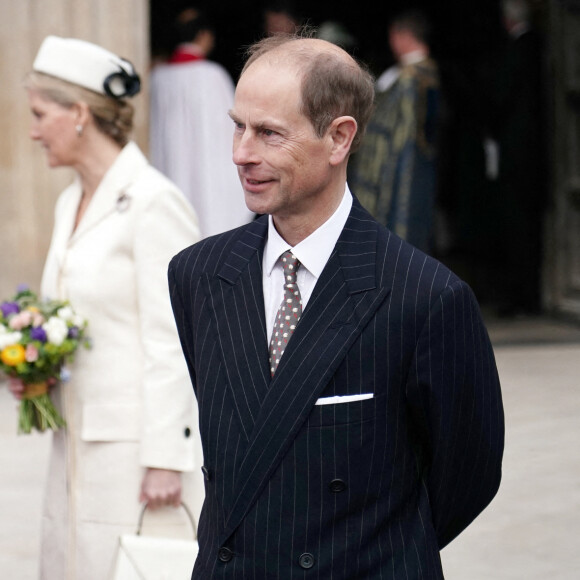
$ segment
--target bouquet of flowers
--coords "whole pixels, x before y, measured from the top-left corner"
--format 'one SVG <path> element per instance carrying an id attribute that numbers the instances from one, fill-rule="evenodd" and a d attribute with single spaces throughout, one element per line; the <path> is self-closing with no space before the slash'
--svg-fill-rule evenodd
<path id="1" fill-rule="evenodd" d="M 79 346 L 89 347 L 89 341 L 85 334 L 87 322 L 75 312 L 67 301 L 40 301 L 34 293 L 24 286 L 20 286 L 14 297 L 0 304 L 0 371 L 11 377 L 20 379 L 26 385 L 19 409 L 19 433 L 30 433 L 33 428 L 43 432 L 48 428 L 56 430 L 64 426 L 65 422 L 54 406 L 49 395 L 49 387 L 55 384 L 65 373 L 65 363 L 70 361 Z"/>

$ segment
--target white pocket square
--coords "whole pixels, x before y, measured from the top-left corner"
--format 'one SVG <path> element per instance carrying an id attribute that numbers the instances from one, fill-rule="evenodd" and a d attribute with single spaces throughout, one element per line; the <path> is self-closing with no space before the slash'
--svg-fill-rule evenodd
<path id="1" fill-rule="evenodd" d="M 316 401 L 315 405 L 322 405 L 337 404 L 346 403 L 364 400 L 373 398 L 373 393 L 368 393 L 364 394 L 360 394 L 343 396 L 338 396 L 324 397 L 320 398 Z"/>

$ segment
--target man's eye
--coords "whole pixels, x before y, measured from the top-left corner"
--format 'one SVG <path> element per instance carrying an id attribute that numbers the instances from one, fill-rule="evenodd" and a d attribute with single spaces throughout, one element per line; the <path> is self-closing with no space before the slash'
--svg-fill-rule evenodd
<path id="1" fill-rule="evenodd" d="M 264 129 L 263 132 L 264 135 L 269 137 L 275 134 L 275 131 L 268 129 Z"/>

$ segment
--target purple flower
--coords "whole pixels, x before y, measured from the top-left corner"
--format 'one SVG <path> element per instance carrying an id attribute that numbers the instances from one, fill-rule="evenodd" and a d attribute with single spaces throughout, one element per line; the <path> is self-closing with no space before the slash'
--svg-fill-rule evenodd
<path id="1" fill-rule="evenodd" d="M 75 326 L 74 326 L 70 328 L 68 334 L 68 338 L 77 339 L 79 336 L 79 328 Z"/>
<path id="2" fill-rule="evenodd" d="M 9 315 L 18 313 L 20 310 L 19 305 L 15 302 L 2 302 L 4 303 L 0 304 L 0 308 L 4 317 L 8 317 Z"/>
<path id="3" fill-rule="evenodd" d="M 17 286 L 17 293 L 27 292 L 30 289 L 28 284 L 22 283 Z"/>
<path id="4" fill-rule="evenodd" d="M 37 340 L 41 342 L 46 342 L 47 340 L 47 335 L 45 331 L 42 327 L 33 327 L 30 332 L 30 336 L 32 340 Z"/>

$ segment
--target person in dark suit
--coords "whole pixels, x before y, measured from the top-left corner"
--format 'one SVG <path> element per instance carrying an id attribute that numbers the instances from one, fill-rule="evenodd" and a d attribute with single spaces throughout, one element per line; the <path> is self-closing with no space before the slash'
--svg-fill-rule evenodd
<path id="1" fill-rule="evenodd" d="M 503 0 L 502 5 L 503 24 L 508 35 L 502 61 L 498 64 L 495 82 L 492 86 L 491 110 L 493 114 L 492 134 L 497 142 L 499 153 L 499 166 L 498 183 L 501 199 L 497 220 L 504 250 L 498 265 L 503 281 L 498 312 L 501 316 L 536 315 L 542 313 L 542 300 L 543 222 L 548 200 L 548 182 L 546 114 L 544 94 L 542 38 L 532 26 L 530 4 L 525 0 Z"/>
<path id="2" fill-rule="evenodd" d="M 179 333 L 199 406 L 206 493 L 199 524 L 199 550 L 192 579 L 232 578 L 443 579 L 439 550 L 459 534 L 489 503 L 499 487 L 504 436 L 501 392 L 492 348 L 472 290 L 452 272 L 378 224 L 350 193 L 345 177 L 349 155 L 359 144 L 372 109 L 374 80 L 344 50 L 322 39 L 274 35 L 254 45 L 240 77 L 231 116 L 235 125 L 233 153 L 249 209 L 263 216 L 245 226 L 205 240 L 177 254 L 169 265 L 170 293 Z"/>

